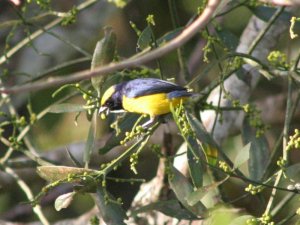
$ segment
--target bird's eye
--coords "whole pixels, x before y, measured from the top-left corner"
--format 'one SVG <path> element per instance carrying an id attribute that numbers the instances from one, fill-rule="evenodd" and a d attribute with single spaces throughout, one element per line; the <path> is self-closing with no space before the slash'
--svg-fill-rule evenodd
<path id="1" fill-rule="evenodd" d="M 108 100 L 105 104 L 108 108 L 109 106 L 109 108 L 114 106 L 114 102 L 112 100 Z"/>

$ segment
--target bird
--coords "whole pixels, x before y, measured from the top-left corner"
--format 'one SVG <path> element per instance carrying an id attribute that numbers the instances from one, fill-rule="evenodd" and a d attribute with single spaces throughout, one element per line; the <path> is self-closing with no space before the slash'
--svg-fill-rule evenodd
<path id="1" fill-rule="evenodd" d="M 104 93 L 101 99 L 100 104 L 99 114 L 104 113 L 108 114 L 111 112 L 115 113 L 124 112 L 128 112 L 142 114 L 150 115 L 150 120 L 142 125 L 142 127 L 146 128 L 153 124 L 159 116 L 167 114 L 171 111 L 171 106 L 176 107 L 194 94 L 195 93 L 189 92 L 186 88 L 164 80 L 153 78 L 139 78 L 119 83 L 108 88 Z"/>

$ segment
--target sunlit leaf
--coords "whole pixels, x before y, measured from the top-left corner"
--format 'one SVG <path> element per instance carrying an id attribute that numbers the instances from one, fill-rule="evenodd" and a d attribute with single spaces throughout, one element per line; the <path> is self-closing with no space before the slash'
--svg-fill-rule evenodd
<path id="1" fill-rule="evenodd" d="M 244 143 L 248 143 L 251 142 L 251 145 L 249 153 L 249 157 L 248 166 L 249 174 L 251 179 L 259 181 L 262 178 L 268 164 L 269 158 L 270 157 L 269 153 L 269 149 L 267 141 L 264 135 L 259 135 L 261 136 L 257 137 L 254 128 L 250 127 L 249 123 L 247 119 L 245 119 L 244 122 L 242 130 L 242 138 Z"/>
<path id="2" fill-rule="evenodd" d="M 114 197 L 111 195 L 100 186 L 97 189 L 97 193 L 93 194 L 95 201 L 95 203 L 99 210 L 99 212 L 105 223 L 105 224 L 110 225 L 125 225 L 127 224 L 123 221 L 128 218 L 127 217 L 125 212 L 121 206 L 120 204 L 116 203 Z M 114 201 L 111 201 L 106 198 L 108 198 Z"/>
<path id="3" fill-rule="evenodd" d="M 80 168 L 75 167 L 59 166 L 41 166 L 37 167 L 37 173 L 44 179 L 50 182 L 53 182 L 59 180 L 69 178 L 67 177 L 71 174 L 74 174 L 81 175 L 87 172 L 87 173 L 91 173 L 96 172 L 95 170 Z"/>
<path id="4" fill-rule="evenodd" d="M 84 105 L 79 104 L 63 103 L 61 104 L 52 105 L 49 110 L 50 113 L 62 113 L 79 112 L 86 111 L 86 108 L 85 110 Z"/>
<path id="5" fill-rule="evenodd" d="M 56 211 L 60 211 L 61 209 L 66 208 L 70 205 L 73 200 L 73 198 L 76 193 L 75 192 L 71 192 L 69 193 L 68 193 L 58 196 L 55 201 L 54 206 L 56 210 Z"/>
<path id="6" fill-rule="evenodd" d="M 237 217 L 231 221 L 229 225 L 244 225 L 248 224 L 247 221 L 254 217 L 250 215 L 245 215 Z"/>
<path id="7" fill-rule="evenodd" d="M 238 168 L 247 161 L 248 161 L 250 156 L 249 157 L 250 153 L 251 143 L 249 143 L 246 145 L 241 149 L 239 151 L 234 161 L 234 168 Z"/>
<path id="8" fill-rule="evenodd" d="M 205 206 L 199 201 L 194 205 L 193 206 L 189 205 L 187 201 L 187 197 L 193 192 L 193 188 L 188 179 L 175 168 L 172 166 L 170 167 L 172 175 L 169 176 L 169 183 L 171 188 L 174 192 L 179 201 L 183 204 L 182 205 L 196 216 L 204 216 L 204 215 L 207 210 Z"/>
<path id="9" fill-rule="evenodd" d="M 232 208 L 227 207 L 222 205 L 219 206 L 214 208 L 210 210 L 210 216 L 205 220 L 203 225 L 233 225 L 232 221 L 233 221 L 240 216 L 240 210 L 239 210 Z M 242 225 L 247 225 L 247 223 L 245 223 Z"/>

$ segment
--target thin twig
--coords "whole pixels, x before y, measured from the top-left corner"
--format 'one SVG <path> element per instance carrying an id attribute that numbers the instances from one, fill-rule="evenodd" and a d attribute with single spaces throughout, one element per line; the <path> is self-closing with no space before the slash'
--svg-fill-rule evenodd
<path id="1" fill-rule="evenodd" d="M 61 103 L 74 95 L 74 93 L 69 95 L 68 95 L 57 101 L 46 108 L 39 113 L 37 115 L 36 119 L 37 121 L 44 117 L 48 112 L 51 106 L 52 106 L 55 104 Z M 49 162 L 46 161 L 37 156 L 36 152 L 32 154 L 30 151 L 24 151 L 23 153 L 33 160 L 40 164 L 41 165 L 49 165 Z M 29 125 L 28 125 L 22 129 L 17 137 L 17 141 L 19 141 L 23 140 L 23 139 L 30 130 L 32 126 L 30 123 Z M 12 147 L 10 147 L 2 158 L 0 158 L 0 164 L 5 164 L 6 162 L 10 157 L 14 150 Z"/>
<path id="2" fill-rule="evenodd" d="M 204 27 L 210 22 L 212 16 L 220 2 L 220 0 L 210 0 L 207 6 L 201 15 L 192 23 L 179 35 L 168 43 L 159 48 L 153 50 L 148 53 L 137 58 L 130 58 L 122 61 L 118 63 L 112 63 L 106 66 L 94 68 L 96 69 L 92 71 L 88 70 L 90 69 L 74 73 L 64 77 L 53 78 L 43 82 L 37 82 L 30 84 L 21 86 L 17 86 L 9 88 L 2 88 L 1 92 L 10 94 L 29 91 L 34 91 L 73 82 L 75 82 L 86 79 L 90 79 L 92 77 L 114 72 L 114 71 L 126 68 L 130 68 L 138 66 L 160 57 L 176 49 L 184 44 L 188 41 Z"/>
<path id="3" fill-rule="evenodd" d="M 31 201 L 34 199 L 34 196 L 31 191 L 28 185 L 10 168 L 9 167 L 5 167 L 5 172 L 13 177 L 16 181 L 19 186 L 23 191 L 25 193 L 28 200 Z M 50 224 L 44 215 L 41 209 L 40 205 L 37 205 L 33 207 L 33 210 L 36 215 L 37 215 L 42 224 L 46 225 L 50 225 Z"/>
<path id="4" fill-rule="evenodd" d="M 289 75 L 288 80 L 288 92 L 285 119 L 283 134 L 283 149 L 282 147 L 283 153 L 282 152 L 283 158 L 284 161 L 288 162 L 288 155 L 286 149 L 286 148 L 288 141 L 288 134 L 291 120 L 292 116 L 292 90 L 292 79 Z M 271 210 L 273 206 L 277 190 L 277 189 L 274 188 L 271 193 L 265 212 L 267 215 L 271 213 Z M 283 174 L 283 170 L 280 170 L 277 175 L 274 185 L 276 188 L 280 182 Z"/>
<path id="5" fill-rule="evenodd" d="M 278 203 L 276 207 L 275 206 L 271 212 L 272 217 L 273 217 L 282 210 L 283 207 L 296 196 L 297 196 L 296 193 L 290 193 L 286 194 L 282 200 Z"/>
<path id="6" fill-rule="evenodd" d="M 281 7 L 277 9 L 277 10 L 272 16 L 268 22 L 263 30 L 261 30 L 261 31 L 256 38 L 252 43 L 247 52 L 250 56 L 252 52 L 253 52 L 255 48 L 259 43 L 268 31 L 272 26 L 274 23 L 279 17 L 284 10 L 285 7 Z"/>
<path id="7" fill-rule="evenodd" d="M 185 61 L 184 52 L 184 48 L 182 47 L 177 49 L 177 56 L 180 69 L 181 73 L 184 75 L 184 79 L 185 81 L 188 80 L 189 74 L 189 72 Z M 174 29 L 178 28 L 180 26 L 179 21 L 178 13 L 176 7 L 175 0 L 168 0 L 169 9 L 171 17 L 172 24 Z M 179 77 L 177 77 L 177 80 L 180 81 Z M 178 74 L 179 76 L 180 74 L 180 73 Z"/>
<path id="8" fill-rule="evenodd" d="M 33 33 L 32 34 L 21 41 L 15 46 L 3 55 L 0 58 L 0 65 L 1 65 L 7 61 L 7 59 L 11 58 L 14 54 L 31 42 L 31 41 L 35 39 L 41 35 L 46 31 L 49 30 L 59 24 L 63 19 L 63 16 L 62 18 L 58 18 L 54 20 L 41 29 L 38 30 Z M 98 1 L 96 0 L 89 0 L 85 2 L 78 5 L 77 10 L 81 10 L 88 7 Z"/>

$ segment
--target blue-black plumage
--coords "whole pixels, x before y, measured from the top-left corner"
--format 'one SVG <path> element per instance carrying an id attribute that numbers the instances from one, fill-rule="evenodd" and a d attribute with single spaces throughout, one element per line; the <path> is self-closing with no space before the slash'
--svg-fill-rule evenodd
<path id="1" fill-rule="evenodd" d="M 121 83 L 113 86 L 106 90 L 101 100 L 101 105 L 100 112 L 108 111 L 116 111 L 125 110 L 125 111 L 143 114 L 147 114 L 151 117 L 151 121 L 153 121 L 155 117 L 169 113 L 172 105 L 174 107 L 182 103 L 189 97 L 194 94 L 190 92 L 184 87 L 182 87 L 173 83 L 158 79 L 152 78 L 139 78 L 137 79 Z"/>

